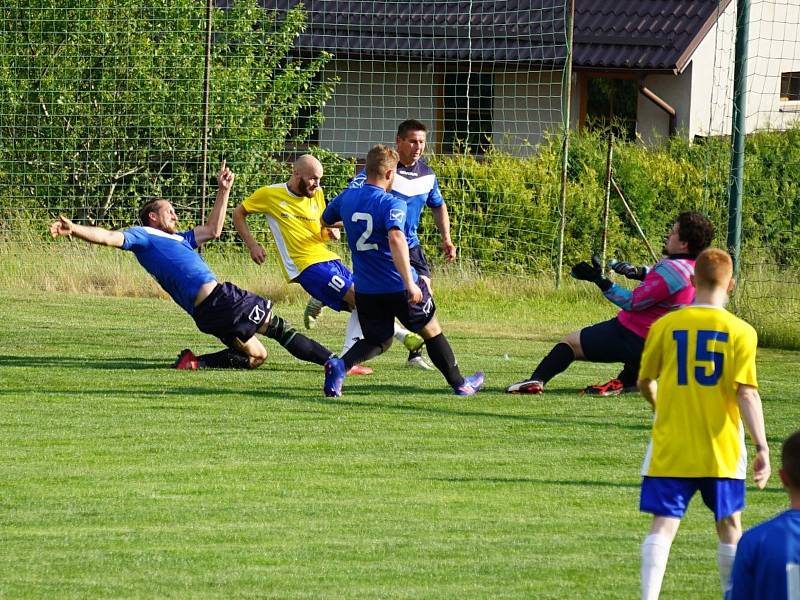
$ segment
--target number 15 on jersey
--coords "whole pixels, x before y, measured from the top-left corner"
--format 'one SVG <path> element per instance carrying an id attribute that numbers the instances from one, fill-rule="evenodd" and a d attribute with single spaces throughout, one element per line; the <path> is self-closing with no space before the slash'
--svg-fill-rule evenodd
<path id="1" fill-rule="evenodd" d="M 692 373 L 694 381 L 698 384 L 705 386 L 712 386 L 716 384 L 722 375 L 724 367 L 724 353 L 713 349 L 717 344 L 728 343 L 728 333 L 710 330 L 697 330 L 695 344 L 690 346 L 690 330 L 674 330 L 672 337 L 676 343 L 677 363 L 677 385 L 689 385 L 689 371 L 690 353 L 694 353 L 691 357 L 696 365 Z"/>

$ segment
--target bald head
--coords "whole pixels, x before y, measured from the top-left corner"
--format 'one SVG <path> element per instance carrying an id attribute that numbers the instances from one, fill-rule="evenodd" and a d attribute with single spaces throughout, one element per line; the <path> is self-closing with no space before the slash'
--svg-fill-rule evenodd
<path id="1" fill-rule="evenodd" d="M 323 167 L 319 160 L 310 154 L 306 154 L 297 158 L 293 165 L 293 170 L 292 175 L 287 185 L 292 193 L 300 196 L 311 197 L 320 186 L 320 182 L 323 175 Z"/>

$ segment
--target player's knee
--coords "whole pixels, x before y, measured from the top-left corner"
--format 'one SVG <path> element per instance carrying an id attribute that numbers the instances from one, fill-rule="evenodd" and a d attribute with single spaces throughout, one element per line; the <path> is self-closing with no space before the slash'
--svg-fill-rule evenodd
<path id="1" fill-rule="evenodd" d="M 581 345 L 580 338 L 580 331 L 578 331 L 570 334 L 561 340 L 562 343 L 569 345 L 572 350 L 574 354 L 576 359 L 581 359 L 584 357 Z"/>
<path id="2" fill-rule="evenodd" d="M 426 341 L 435 337 L 442 333 L 442 329 L 438 320 L 435 316 L 418 332 Z"/>
<path id="3" fill-rule="evenodd" d="M 266 353 L 262 356 L 249 356 L 249 369 L 255 369 L 261 366 L 265 362 L 266 358 Z"/>

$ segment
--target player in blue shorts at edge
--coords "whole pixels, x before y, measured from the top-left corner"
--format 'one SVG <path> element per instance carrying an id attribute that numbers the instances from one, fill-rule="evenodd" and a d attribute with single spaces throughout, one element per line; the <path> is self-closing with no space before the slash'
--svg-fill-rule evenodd
<path id="1" fill-rule="evenodd" d="M 188 349 L 183 351 L 173 367 L 185 369 L 210 368 L 256 368 L 266 360 L 267 351 L 255 334 L 259 333 L 275 340 L 297 358 L 321 365 L 332 355 L 325 347 L 295 331 L 280 317 L 273 313 L 271 301 L 241 289 L 231 283 L 220 283 L 203 259 L 195 250 L 206 242 L 219 237 L 224 225 L 229 195 L 234 179 L 234 174 L 222 160 L 215 203 L 205 224 L 181 232 L 177 231 L 177 216 L 171 203 L 163 199 L 152 200 L 142 207 L 139 216 L 142 226 L 135 226 L 123 231 L 111 231 L 103 228 L 77 224 L 62 216 L 50 226 L 51 236 L 73 236 L 91 243 L 119 248 L 133 252 L 140 264 L 193 319 L 200 331 L 218 337 L 228 348 L 211 354 L 196 356 Z"/>
<path id="2" fill-rule="evenodd" d="M 395 317 L 411 331 L 418 333 L 424 338 L 431 360 L 458 396 L 473 396 L 483 384 L 483 373 L 478 372 L 466 378 L 461 375 L 452 350 L 435 316 L 435 305 L 427 284 L 410 264 L 408 246 L 404 232 L 407 206 L 405 202 L 389 194 L 397 166 L 398 152 L 383 145 L 376 145 L 368 152 L 366 162 L 366 184 L 360 188 L 348 188 L 330 202 L 322 214 L 322 227 L 329 227 L 342 221 L 352 254 L 356 306 L 364 337 L 353 345 L 341 358 L 333 357 L 325 363 L 324 394 L 330 397 L 340 397 L 346 372 L 351 366 L 377 356 L 392 344 Z"/>
<path id="3" fill-rule="evenodd" d="M 422 210 L 426 206 L 430 208 L 434 222 L 441 236 L 441 247 L 446 261 L 451 262 L 456 258 L 457 250 L 451 239 L 449 216 L 448 210 L 440 191 L 436 175 L 422 158 L 426 145 L 427 127 L 418 120 L 410 119 L 399 124 L 396 137 L 396 150 L 399 156 L 394 180 L 390 193 L 407 204 L 405 235 L 408 243 L 410 263 L 432 292 L 430 269 L 420 243 L 418 232 Z M 427 370 L 433 369 L 425 361 L 420 351 L 409 349 L 407 366 Z M 359 188 L 363 186 L 367 178 L 365 170 L 362 169 L 348 184 L 348 188 Z M 312 310 L 311 303 L 307 311 Z"/>
<path id="4" fill-rule="evenodd" d="M 790 508 L 776 517 L 746 531 L 739 542 L 731 579 L 731 588 L 725 596 L 726 600 L 757 600 L 763 598 L 773 600 L 800 600 L 800 430 L 785 439 L 782 449 L 782 466 L 779 472 L 781 480 L 789 496 Z"/>
<path id="5" fill-rule="evenodd" d="M 646 600 L 658 599 L 671 545 L 690 500 L 697 491 L 714 515 L 719 540 L 717 561 L 723 592 L 727 589 L 741 530 L 741 512 L 745 505 L 745 484 L 747 461 L 742 422 L 746 425 L 756 449 L 753 465 L 753 479 L 758 489 L 764 489 L 770 474 L 770 461 L 760 396 L 757 389 L 756 362 L 757 334 L 750 325 L 730 313 L 724 308 L 734 284 L 731 258 L 725 251 L 711 247 L 698 254 L 692 279 L 697 292 L 693 303 L 668 314 L 655 322 L 647 335 L 639 373 L 638 387 L 655 411 L 651 437 L 642 468 L 640 511 L 653 514 L 651 529 L 641 547 L 641 595 Z"/>

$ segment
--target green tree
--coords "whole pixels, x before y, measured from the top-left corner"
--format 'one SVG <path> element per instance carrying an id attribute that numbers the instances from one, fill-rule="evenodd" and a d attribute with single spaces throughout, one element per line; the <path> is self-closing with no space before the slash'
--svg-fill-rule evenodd
<path id="1" fill-rule="evenodd" d="M 205 41 L 205 6 L 193 0 L 154 0 L 145 4 L 135 0 L 19 0 L 0 7 L 3 34 L 0 43 L 0 140 L 0 206 L 67 212 L 88 223 L 101 221 L 112 227 L 129 223 L 144 198 L 159 194 L 186 208 L 199 206 Z M 318 83 L 331 54 L 323 53 L 304 61 L 293 55 L 293 44 L 306 25 L 301 4 L 282 16 L 261 9 L 254 0 L 248 0 L 214 12 L 210 101 L 209 173 L 214 173 L 218 159 L 226 158 L 244 184 L 262 173 L 289 144 L 302 142 L 321 120 L 321 108 L 331 96 L 335 77 Z M 303 129 L 293 127 L 300 114 L 311 115 Z"/>

